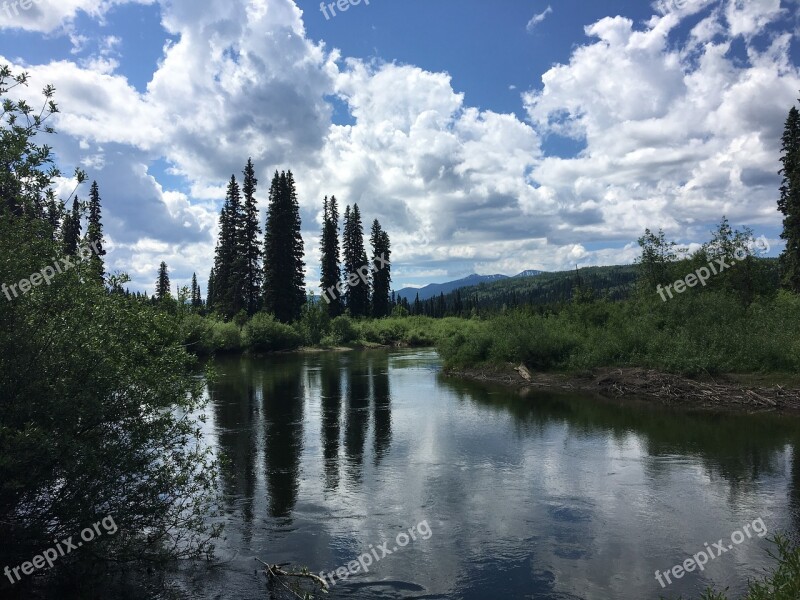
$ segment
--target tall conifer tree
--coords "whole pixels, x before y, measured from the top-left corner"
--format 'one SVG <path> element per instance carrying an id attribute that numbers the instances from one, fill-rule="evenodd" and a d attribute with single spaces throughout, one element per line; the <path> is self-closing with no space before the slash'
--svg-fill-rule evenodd
<path id="1" fill-rule="evenodd" d="M 73 201 L 72 210 L 66 214 L 62 224 L 62 242 L 65 255 L 76 255 L 81 235 L 81 215 L 79 198 L 76 195 Z"/>
<path id="2" fill-rule="evenodd" d="M 345 277 L 358 272 L 364 267 L 369 265 L 364 247 L 363 234 L 363 227 L 360 212 L 358 205 L 354 204 L 352 211 L 348 206 L 345 212 L 344 235 L 344 259 Z M 346 304 L 352 317 L 368 316 L 369 312 L 369 305 L 370 285 L 359 280 L 357 284 L 347 287 L 345 294 Z"/>
<path id="3" fill-rule="evenodd" d="M 200 309 L 202 306 L 202 301 L 200 289 L 199 285 L 198 285 L 196 273 L 193 273 L 191 285 L 191 304 L 194 309 Z"/>
<path id="4" fill-rule="evenodd" d="M 156 286 L 155 297 L 160 302 L 171 296 L 170 286 L 170 282 L 167 265 L 163 260 L 160 265 Z"/>
<path id="5" fill-rule="evenodd" d="M 370 240 L 373 252 L 372 257 L 373 280 L 371 308 L 373 317 L 380 318 L 388 316 L 390 312 L 390 290 L 391 284 L 390 263 L 390 242 L 388 234 L 383 230 L 378 220 L 375 219 L 372 226 Z"/>
<path id="6" fill-rule="evenodd" d="M 101 201 L 98 184 L 94 180 L 90 190 L 88 223 L 86 237 L 87 241 L 91 248 L 92 254 L 90 261 L 90 266 L 93 278 L 101 284 L 104 280 L 104 275 L 105 269 L 102 257 L 106 255 L 106 251 L 103 248 L 103 236 L 101 216 Z"/>
<path id="7" fill-rule="evenodd" d="M 306 299 L 304 279 L 304 249 L 301 233 L 301 225 L 298 201 L 292 171 L 279 173 L 275 172 L 270 189 L 265 232 L 264 259 L 264 307 L 279 320 L 288 323 L 298 319 Z"/>
<path id="8" fill-rule="evenodd" d="M 244 288 L 245 274 L 242 238 L 243 212 L 239 186 L 234 174 L 232 174 L 227 190 L 225 203 L 220 214 L 220 229 L 215 258 L 213 273 L 213 309 L 229 319 L 246 307 Z"/>
<path id="9" fill-rule="evenodd" d="M 336 196 L 331 196 L 330 200 L 326 197 L 323 204 L 323 222 L 321 246 L 321 285 L 323 292 L 330 301 L 327 305 L 328 314 L 333 317 L 343 314 L 343 304 L 337 286 L 341 280 L 339 233 L 339 216 Z"/>
<path id="10" fill-rule="evenodd" d="M 778 209 L 784 216 L 781 238 L 786 240 L 786 247 L 780 258 L 783 285 L 796 293 L 800 292 L 800 112 L 794 105 L 790 110 L 786 121 L 782 140 L 781 175 L 780 198 L 778 202 Z"/>
<path id="11" fill-rule="evenodd" d="M 243 172 L 244 176 L 242 191 L 244 196 L 243 215 L 243 229 L 241 233 L 242 250 L 244 258 L 244 293 L 247 311 L 251 316 L 259 309 L 263 282 L 262 255 L 261 242 L 260 238 L 262 233 L 259 222 L 259 213 L 255 197 L 258 181 L 256 177 L 252 160 L 249 159 Z"/>

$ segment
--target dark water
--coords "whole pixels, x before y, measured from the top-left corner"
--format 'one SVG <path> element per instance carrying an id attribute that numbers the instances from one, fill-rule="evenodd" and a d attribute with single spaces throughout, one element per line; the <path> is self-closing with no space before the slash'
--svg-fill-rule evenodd
<path id="1" fill-rule="evenodd" d="M 759 524 L 743 542 L 663 589 L 653 575 L 666 571 L 719 540 L 731 546 L 731 534 L 761 518 L 768 532 L 800 533 L 800 460 L 794 452 L 800 439 L 797 419 L 775 415 L 749 416 L 683 412 L 581 396 L 537 393 L 523 397 L 517 392 L 444 378 L 437 355 L 430 351 L 371 352 L 224 359 L 215 363 L 220 377 L 211 390 L 207 426 L 210 440 L 231 458 L 222 478 L 227 526 L 214 568 L 198 568 L 179 582 L 193 598 L 267 599 L 265 580 L 253 559 L 307 566 L 312 572 L 333 571 L 386 542 L 391 553 L 362 572 L 336 584 L 328 598 L 442 598 L 631 599 L 696 596 L 707 584 L 730 588 L 734 598 L 769 562 L 767 537 L 758 537 Z M 397 548 L 398 534 L 424 522 L 422 535 Z"/>

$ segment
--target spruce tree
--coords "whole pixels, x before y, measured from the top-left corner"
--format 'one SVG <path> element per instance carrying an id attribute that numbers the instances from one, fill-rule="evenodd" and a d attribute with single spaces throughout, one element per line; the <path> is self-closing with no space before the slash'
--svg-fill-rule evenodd
<path id="1" fill-rule="evenodd" d="M 287 183 L 290 202 L 290 224 L 292 235 L 291 241 L 292 251 L 292 262 L 290 266 L 292 274 L 292 321 L 300 318 L 302 309 L 306 302 L 307 298 L 305 283 L 304 243 L 302 238 L 300 210 L 293 173 L 288 169 L 287 174 Z"/>
<path id="2" fill-rule="evenodd" d="M 304 279 L 304 249 L 301 233 L 301 225 L 298 201 L 292 171 L 279 173 L 276 171 L 271 184 L 265 231 L 264 254 L 264 308 L 282 322 L 288 323 L 298 319 L 306 299 Z"/>
<path id="3" fill-rule="evenodd" d="M 323 222 L 321 246 L 321 282 L 322 292 L 331 302 L 326 306 L 330 316 L 335 317 L 343 314 L 343 303 L 337 286 L 341 280 L 339 233 L 339 217 L 336 197 L 332 195 L 329 201 L 326 196 L 323 205 Z"/>
<path id="4" fill-rule="evenodd" d="M 81 215 L 79 198 L 76 195 L 73 201 L 72 210 L 66 214 L 62 224 L 62 240 L 63 250 L 65 254 L 71 256 L 77 253 L 81 232 Z"/>
<path id="5" fill-rule="evenodd" d="M 780 258 L 782 285 L 796 293 L 800 292 L 800 112 L 794 105 L 790 110 L 785 125 L 782 141 L 782 155 L 781 159 L 782 167 L 779 173 L 782 177 L 778 209 L 784 216 L 781 238 L 786 240 L 786 247 Z"/>
<path id="6" fill-rule="evenodd" d="M 375 219 L 372 226 L 370 240 L 373 252 L 372 257 L 372 268 L 373 272 L 372 279 L 372 300 L 371 305 L 373 317 L 380 318 L 388 316 L 391 310 L 390 293 L 391 284 L 390 263 L 390 242 L 388 234 L 383 230 L 378 220 Z"/>
<path id="7" fill-rule="evenodd" d="M 90 190 L 88 223 L 87 230 L 86 239 L 92 250 L 92 255 L 90 261 L 90 270 L 94 279 L 101 283 L 104 281 L 104 273 L 105 269 L 102 257 L 107 253 L 103 248 L 103 238 L 101 216 L 101 201 L 98 184 L 94 180 Z"/>
<path id="8" fill-rule="evenodd" d="M 241 232 L 241 242 L 244 261 L 244 293 L 246 308 L 250 315 L 254 314 L 259 308 L 263 281 L 263 272 L 261 263 L 262 253 L 260 242 L 261 231 L 258 207 L 255 197 L 258 181 L 256 177 L 252 160 L 249 159 L 243 172 L 244 176 L 242 191 L 244 196 L 243 215 L 243 228 Z"/>
<path id="9" fill-rule="evenodd" d="M 160 265 L 156 287 L 155 296 L 158 301 L 161 302 L 167 298 L 171 297 L 170 286 L 170 282 L 167 265 L 163 260 Z"/>
<path id="10" fill-rule="evenodd" d="M 215 293 L 215 268 L 212 267 L 209 275 L 207 287 L 206 308 L 208 312 L 214 311 L 215 309 L 214 303 Z"/>
<path id="11" fill-rule="evenodd" d="M 363 240 L 363 226 L 361 220 L 360 211 L 356 203 L 351 211 L 349 205 L 345 211 L 344 236 L 344 258 L 345 278 L 358 273 L 364 267 L 369 268 Z M 368 316 L 369 312 L 369 302 L 370 286 L 359 279 L 354 285 L 346 288 L 345 297 L 346 305 L 352 317 Z"/>
<path id="12" fill-rule="evenodd" d="M 202 306 L 202 301 L 200 289 L 199 285 L 198 285 L 196 273 L 193 273 L 191 285 L 191 305 L 194 309 L 199 310 Z"/>
<path id="13" fill-rule="evenodd" d="M 227 189 L 225 202 L 220 215 L 220 229 L 214 264 L 213 308 L 226 318 L 231 318 L 245 307 L 245 258 L 242 254 L 243 245 L 241 233 L 243 229 L 243 214 L 240 191 L 235 175 L 232 175 Z"/>

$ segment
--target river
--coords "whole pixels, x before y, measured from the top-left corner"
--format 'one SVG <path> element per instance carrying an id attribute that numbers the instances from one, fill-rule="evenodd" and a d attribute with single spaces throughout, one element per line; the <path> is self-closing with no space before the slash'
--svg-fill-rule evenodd
<path id="1" fill-rule="evenodd" d="M 616 401 L 581 394 L 527 393 L 443 377 L 439 358 L 432 350 L 399 350 L 220 358 L 215 361 L 217 380 L 210 389 L 205 428 L 208 441 L 231 459 L 221 474 L 226 529 L 213 566 L 193 569 L 177 582 L 193 598 L 267 599 L 265 579 L 254 559 L 307 567 L 312 573 L 343 571 L 361 556 L 368 570 L 336 578 L 328 598 L 555 599 L 637 600 L 684 595 L 696 599 L 707 584 L 729 589 L 734 598 L 769 565 L 770 536 L 777 531 L 800 534 L 800 458 L 796 457 L 800 431 L 798 418 L 776 415 L 721 414 L 670 409 L 644 402 Z M 708 549 L 714 556 L 702 567 L 675 576 L 673 567 Z M 663 588 L 654 573 L 671 573 Z"/>

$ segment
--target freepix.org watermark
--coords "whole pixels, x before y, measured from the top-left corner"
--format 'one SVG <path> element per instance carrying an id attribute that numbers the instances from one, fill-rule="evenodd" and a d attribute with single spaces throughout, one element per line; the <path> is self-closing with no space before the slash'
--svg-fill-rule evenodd
<path id="1" fill-rule="evenodd" d="M 16 298 L 29 292 L 33 287 L 37 287 L 42 284 L 50 285 L 55 276 L 69 270 L 75 266 L 74 261 L 79 259 L 81 263 L 90 259 L 92 255 L 98 253 L 97 242 L 93 242 L 91 247 L 87 245 L 80 247 L 76 256 L 67 256 L 59 259 L 53 258 L 54 263 L 33 274 L 29 278 L 20 280 L 18 283 L 8 285 L 4 283 L 0 286 L 0 291 L 10 302 L 13 298 L 9 292 L 13 293 L 13 297 Z M 19 288 L 19 295 L 16 289 Z"/>
<path id="2" fill-rule="evenodd" d="M 9 580 L 13 584 L 21 580 L 20 570 L 23 575 L 31 575 L 34 571 L 46 568 L 52 568 L 56 560 L 81 547 L 84 542 L 90 542 L 103 535 L 102 527 L 106 534 L 113 535 L 117 532 L 118 528 L 112 516 L 108 516 L 81 531 L 80 535 L 81 541 L 73 542 L 73 535 L 57 543 L 55 547 L 46 549 L 42 554 L 35 556 L 30 560 L 12 568 L 5 566 L 4 573 Z"/>
<path id="3" fill-rule="evenodd" d="M 337 7 L 340 12 L 346 12 L 352 6 L 356 6 L 361 4 L 362 0 L 338 0 L 335 2 L 327 3 L 323 1 L 320 5 L 320 10 L 327 20 L 337 16 L 336 11 Z M 363 0 L 365 5 L 369 5 L 371 1 L 367 0 Z"/>
<path id="4" fill-rule="evenodd" d="M 328 573 L 320 572 L 319 576 L 326 586 L 329 579 L 331 587 L 336 585 L 336 579 L 345 580 L 351 575 L 355 575 L 361 572 L 368 573 L 369 567 L 414 541 L 418 540 L 417 533 L 422 540 L 429 540 L 432 536 L 432 531 L 427 521 L 427 519 L 418 524 L 397 535 L 394 541 L 394 546 L 389 550 L 390 541 L 385 542 L 376 548 L 370 543 L 369 551 L 360 555 L 357 560 L 350 561 L 346 566 L 342 566 Z"/>
<path id="5" fill-rule="evenodd" d="M 41 4 L 43 0 L 4 0 L 0 6 L 2 10 L 6 14 L 9 19 L 19 16 L 21 10 L 26 11 L 31 9 L 35 5 Z"/>
<path id="6" fill-rule="evenodd" d="M 727 545 L 725 540 L 721 539 L 711 545 L 706 542 L 703 550 L 663 573 L 656 569 L 655 577 L 663 589 L 672 583 L 670 575 L 679 580 L 688 572 L 692 572 L 697 569 L 702 572 L 708 562 L 732 550 L 738 545 L 742 544 L 747 539 L 752 537 L 752 532 L 762 539 L 767 533 L 767 528 L 762 518 L 759 517 L 750 524 L 746 524 L 741 530 L 734 531 L 730 538 L 731 543 Z"/>
<path id="7" fill-rule="evenodd" d="M 760 253 L 768 253 L 771 249 L 766 237 L 762 237 L 751 241 L 748 248 L 738 248 L 734 253 L 735 260 L 729 260 L 726 256 L 716 258 L 706 266 L 698 269 L 693 273 L 689 273 L 686 277 L 666 286 L 657 285 L 656 290 L 663 302 L 667 301 L 667 294 L 671 300 L 674 296 L 672 292 L 679 294 L 683 293 L 689 288 L 695 287 L 698 283 L 705 287 L 707 282 L 713 275 L 715 276 L 736 265 L 738 261 L 744 261 L 748 256 Z"/>
<path id="8" fill-rule="evenodd" d="M 321 298 L 328 304 L 334 299 L 343 295 L 347 287 L 354 287 L 362 283 L 366 285 L 369 281 L 368 276 L 370 273 L 374 273 L 391 264 L 385 257 L 383 253 L 380 257 L 376 257 L 371 265 L 364 265 L 356 272 L 349 275 L 344 281 L 340 281 L 336 286 L 331 286 L 321 294 Z"/>

